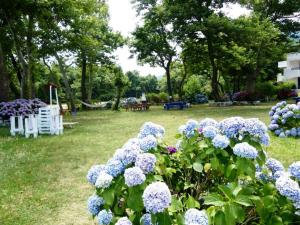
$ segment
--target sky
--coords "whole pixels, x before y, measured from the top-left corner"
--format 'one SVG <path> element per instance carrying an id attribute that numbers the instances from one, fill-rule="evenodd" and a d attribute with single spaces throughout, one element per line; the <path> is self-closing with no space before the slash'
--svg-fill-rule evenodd
<path id="1" fill-rule="evenodd" d="M 108 0 L 110 19 L 110 25 L 114 31 L 119 31 L 122 35 L 126 37 L 130 37 L 130 33 L 134 31 L 135 28 L 139 22 L 139 18 L 136 16 L 136 12 L 133 6 L 130 2 L 132 0 Z M 130 52 L 128 46 L 123 47 L 118 49 L 114 53 L 117 58 L 117 62 L 122 68 L 124 72 L 136 70 L 143 76 L 150 74 L 158 76 L 162 76 L 164 73 L 164 69 L 157 67 L 153 68 L 148 65 L 139 65 L 136 57 L 130 58 Z M 248 10 L 239 6 L 240 5 L 234 5 L 232 4 L 228 6 L 223 10 L 229 17 L 235 18 L 241 15 L 249 14 Z"/>

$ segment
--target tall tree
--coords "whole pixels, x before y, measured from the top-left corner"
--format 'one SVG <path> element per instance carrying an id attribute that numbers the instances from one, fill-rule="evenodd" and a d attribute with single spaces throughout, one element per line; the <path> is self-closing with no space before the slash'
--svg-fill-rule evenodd
<path id="1" fill-rule="evenodd" d="M 142 12 L 144 22 L 142 26 L 137 27 L 133 34 L 134 37 L 132 43 L 133 48 L 132 52 L 137 54 L 138 60 L 143 64 L 148 63 L 152 66 L 159 66 L 164 68 L 166 74 L 167 82 L 168 93 L 171 101 L 173 97 L 173 94 L 171 82 L 171 65 L 177 54 L 176 51 L 176 42 L 175 42 L 173 29 L 169 21 L 167 20 L 165 7 L 153 0 L 150 5 L 149 2 L 150 1 L 138 0 L 136 2 L 138 6 L 139 12 Z"/>
<path id="2" fill-rule="evenodd" d="M 116 98 L 113 108 L 113 110 L 119 110 L 119 106 L 121 98 L 124 92 L 125 88 L 128 84 L 128 80 L 126 76 L 124 74 L 121 68 L 116 66 L 112 68 L 112 71 L 114 75 L 114 84 L 116 88 Z"/>
<path id="3" fill-rule="evenodd" d="M 0 102 L 4 101 L 8 101 L 9 99 L 9 77 L 4 61 L 4 56 L 2 46 L 0 42 L 0 91 Z"/>
<path id="4" fill-rule="evenodd" d="M 74 23 L 73 30 L 75 34 L 72 38 L 72 41 L 76 49 L 77 47 L 76 53 L 78 56 L 78 61 L 81 66 L 82 70 L 81 77 L 81 97 L 82 101 L 86 102 L 90 102 L 90 95 L 93 66 L 96 64 L 110 64 L 113 58 L 111 53 L 124 42 L 120 34 L 112 31 L 108 24 L 109 17 L 107 4 L 103 1 L 89 0 L 83 9 L 83 13 Z M 84 107 L 85 105 L 81 105 Z"/>

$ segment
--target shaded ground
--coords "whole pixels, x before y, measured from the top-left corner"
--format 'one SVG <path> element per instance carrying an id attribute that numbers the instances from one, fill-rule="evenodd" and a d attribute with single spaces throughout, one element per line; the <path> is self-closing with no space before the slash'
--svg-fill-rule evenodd
<path id="1" fill-rule="evenodd" d="M 218 120 L 232 116 L 255 117 L 267 123 L 269 122 L 268 112 L 271 105 L 263 105 L 259 106 L 247 106 L 220 108 L 204 106 L 198 106 L 182 111 L 163 111 L 161 107 L 152 107 L 149 112 L 126 112 L 96 111 L 80 112 L 74 120 L 80 123 L 73 129 L 66 129 L 64 136 L 42 136 L 35 140 L 21 137 L 14 138 L 9 136 L 8 128 L 0 128 L 0 225 L 45 225 L 49 224 L 54 225 L 82 225 L 94 223 L 86 211 L 86 199 L 94 191 L 87 183 L 85 177 L 90 166 L 97 163 L 103 163 L 110 157 L 112 153 L 128 139 L 135 136 L 143 123 L 147 121 L 151 121 L 163 125 L 167 132 L 165 140 L 172 145 L 176 143 L 174 136 L 179 126 L 190 118 L 199 119 L 210 117 Z M 271 146 L 266 149 L 270 155 L 279 159 L 286 165 L 296 160 L 300 160 L 300 139 L 282 139 L 272 136 Z"/>

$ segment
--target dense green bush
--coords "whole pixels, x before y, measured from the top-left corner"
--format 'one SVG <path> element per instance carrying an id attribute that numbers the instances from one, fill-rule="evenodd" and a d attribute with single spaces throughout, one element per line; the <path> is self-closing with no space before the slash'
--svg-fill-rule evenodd
<path id="1" fill-rule="evenodd" d="M 212 119 L 206 119 L 199 122 L 190 120 L 179 128 L 178 141 L 175 146 L 168 146 L 162 140 L 165 131 L 161 126 L 148 122 L 143 125 L 137 138 L 131 139 L 121 148 L 117 150 L 111 159 L 104 165 L 93 166 L 88 172 L 87 179 L 96 189 L 95 194 L 88 199 L 88 208 L 93 217 L 97 216 L 98 224 L 137 225 L 148 225 L 152 224 L 165 225 L 206 225 L 210 224 L 221 225 L 250 224 L 272 225 L 299 224 L 300 192 L 299 184 L 300 174 L 300 162 L 293 163 L 289 168 L 288 174 L 279 161 L 268 157 L 264 149 L 269 143 L 269 139 L 266 126 L 257 119 L 245 119 L 238 117 L 234 117 L 218 122 Z"/>
<path id="2" fill-rule="evenodd" d="M 292 97 L 296 97 L 297 95 L 297 93 L 292 89 L 295 89 L 295 83 L 291 82 L 282 82 L 277 84 L 276 90 L 277 98 L 281 100 L 282 99 L 287 99 Z"/>
<path id="3" fill-rule="evenodd" d="M 168 102 L 169 98 L 168 94 L 164 92 L 160 92 L 158 95 L 160 99 L 160 101 L 161 103 Z"/>
<path id="4" fill-rule="evenodd" d="M 277 87 L 270 81 L 265 81 L 267 82 L 262 82 L 257 84 L 256 87 L 256 91 L 261 97 L 265 99 L 267 98 L 271 98 L 275 96 L 277 92 Z"/>
<path id="5" fill-rule="evenodd" d="M 155 103 L 160 103 L 160 99 L 158 94 L 156 93 L 148 93 L 146 96 L 148 102 Z"/>
<path id="6" fill-rule="evenodd" d="M 193 102 L 195 101 L 195 96 L 200 93 L 206 94 L 210 92 L 209 88 L 207 87 L 207 83 L 206 81 L 201 79 L 201 77 L 194 75 L 193 74 L 183 86 L 184 96 L 188 101 Z"/>

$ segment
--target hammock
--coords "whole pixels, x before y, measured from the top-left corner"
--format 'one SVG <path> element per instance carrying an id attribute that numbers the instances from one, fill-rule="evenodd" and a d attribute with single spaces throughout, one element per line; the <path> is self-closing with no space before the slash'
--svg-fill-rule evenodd
<path id="1" fill-rule="evenodd" d="M 103 106 L 101 104 L 97 105 L 89 104 L 80 100 L 78 101 L 80 102 L 84 105 L 90 108 L 102 108 Z"/>

